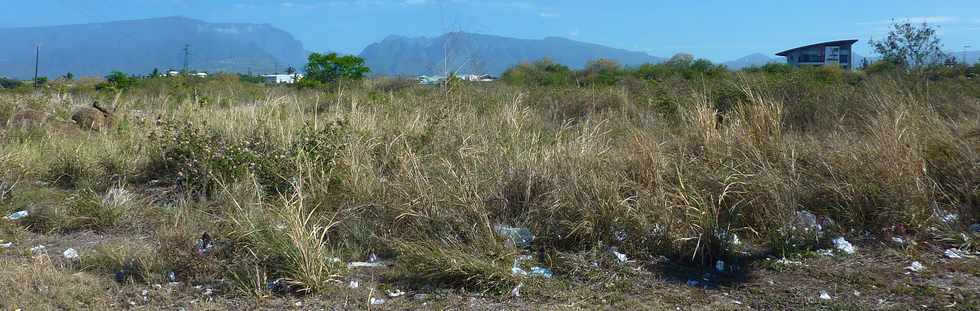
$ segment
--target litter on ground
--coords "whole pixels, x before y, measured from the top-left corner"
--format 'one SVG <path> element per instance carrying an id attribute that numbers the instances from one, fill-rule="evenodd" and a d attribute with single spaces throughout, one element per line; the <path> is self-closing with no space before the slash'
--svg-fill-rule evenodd
<path id="1" fill-rule="evenodd" d="M 842 237 L 838 237 L 833 240 L 834 247 L 840 252 L 846 254 L 851 255 L 855 254 L 856 250 L 852 244 Z"/>

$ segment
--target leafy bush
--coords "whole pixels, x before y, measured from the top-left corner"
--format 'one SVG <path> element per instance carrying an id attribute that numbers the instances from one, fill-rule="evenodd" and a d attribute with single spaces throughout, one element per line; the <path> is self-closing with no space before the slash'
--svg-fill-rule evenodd
<path id="1" fill-rule="evenodd" d="M 12 89 L 20 86 L 24 83 L 18 80 L 0 77 L 0 89 Z"/>
<path id="2" fill-rule="evenodd" d="M 556 63 L 548 59 L 544 59 L 531 63 L 523 63 L 510 68 L 502 74 L 501 80 L 512 85 L 535 86 L 566 86 L 571 84 L 574 80 L 574 72 L 566 66 Z"/>
<path id="3" fill-rule="evenodd" d="M 703 78 L 712 78 L 721 77 L 728 70 L 722 65 L 714 65 L 710 61 L 702 59 L 695 59 L 691 56 L 686 54 L 678 54 L 666 62 L 661 64 L 644 64 L 633 70 L 632 74 L 636 77 L 643 79 L 661 81 L 672 78 L 678 78 L 688 80 Z"/>
<path id="4" fill-rule="evenodd" d="M 131 76 L 119 71 L 113 71 L 111 74 L 105 77 L 106 82 L 96 85 L 96 90 L 110 90 L 117 91 L 127 89 L 132 87 L 136 85 L 139 81 L 139 77 L 135 76 Z"/>
<path id="5" fill-rule="evenodd" d="M 616 61 L 607 59 L 600 59 L 598 60 L 590 61 L 583 70 L 578 73 L 580 85 L 614 85 L 621 81 L 626 75 L 626 71 Z"/>
<path id="6" fill-rule="evenodd" d="M 297 138 L 292 145 L 277 144 L 268 131 L 257 129 L 243 139 L 234 139 L 189 122 L 164 122 L 158 130 L 151 133 L 150 139 L 156 147 L 145 173 L 150 178 L 165 178 L 184 188 L 187 192 L 202 195 L 211 195 L 216 188 L 215 181 L 236 181 L 248 176 L 255 176 L 258 182 L 274 193 L 283 193 L 291 190 L 292 180 L 297 168 L 295 163 L 296 157 L 302 153 L 314 165 L 313 169 L 320 171 L 332 171 L 339 153 L 343 148 L 344 123 L 338 121 L 316 129 L 309 125 L 300 130 Z"/>

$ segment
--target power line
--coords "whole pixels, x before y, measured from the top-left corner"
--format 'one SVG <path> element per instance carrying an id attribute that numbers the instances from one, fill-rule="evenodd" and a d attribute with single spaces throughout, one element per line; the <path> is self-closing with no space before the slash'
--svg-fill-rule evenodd
<path id="1" fill-rule="evenodd" d="M 36 44 L 35 62 L 34 81 L 34 86 L 35 88 L 39 87 L 38 79 L 39 63 L 39 52 L 40 44 Z"/>
<path id="2" fill-rule="evenodd" d="M 183 49 L 184 55 L 183 69 L 184 73 L 188 72 L 189 63 L 190 51 L 190 45 L 186 43 Z"/>

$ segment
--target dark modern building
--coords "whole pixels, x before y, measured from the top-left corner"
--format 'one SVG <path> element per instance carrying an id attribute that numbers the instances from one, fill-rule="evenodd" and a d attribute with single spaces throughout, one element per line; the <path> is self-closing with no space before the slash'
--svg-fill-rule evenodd
<path id="1" fill-rule="evenodd" d="M 859 40 L 840 40 L 809 45 L 784 51 L 775 55 L 787 57 L 787 63 L 796 67 L 805 66 L 839 65 L 841 67 L 849 70 L 854 68 L 853 63 L 852 45 Z"/>

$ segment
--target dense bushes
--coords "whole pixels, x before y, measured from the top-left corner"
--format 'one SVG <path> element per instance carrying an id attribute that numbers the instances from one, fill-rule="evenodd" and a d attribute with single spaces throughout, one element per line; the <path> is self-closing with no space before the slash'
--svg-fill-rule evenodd
<path id="1" fill-rule="evenodd" d="M 531 63 L 523 63 L 509 69 L 503 73 L 501 80 L 507 83 L 517 85 L 563 86 L 570 85 L 574 80 L 572 70 L 565 66 L 546 59 Z"/>
<path id="2" fill-rule="evenodd" d="M 150 140 L 154 150 L 145 170 L 146 178 L 162 179 L 184 188 L 187 192 L 199 195 L 212 195 L 218 186 L 215 182 L 235 182 L 251 176 L 271 193 L 288 193 L 295 182 L 291 178 L 298 173 L 296 158 L 302 156 L 318 170 L 331 170 L 336 164 L 337 156 L 343 149 L 342 139 L 345 132 L 343 123 L 331 123 L 318 128 L 308 125 L 299 130 L 296 138 L 291 142 L 278 140 L 270 133 L 270 129 L 259 128 L 240 136 L 229 136 L 189 122 L 177 122 L 169 121 L 161 124 L 157 131 L 151 133 Z"/>
<path id="3" fill-rule="evenodd" d="M 15 88 L 22 85 L 20 81 L 13 79 L 6 78 L 0 77 L 0 89 L 10 89 Z"/>
<path id="4" fill-rule="evenodd" d="M 239 292 L 259 295 L 284 288 L 322 290 L 349 273 L 338 262 L 363 261 L 374 253 L 396 266 L 384 278 L 412 286 L 422 284 L 501 292 L 531 281 L 512 272 L 517 260 L 555 270 L 557 279 L 582 273 L 607 260 L 618 265 L 612 250 L 644 262 L 667 255 L 673 262 L 699 265 L 766 252 L 784 255 L 824 248 L 832 237 L 881 237 L 897 232 L 910 239 L 956 238 L 966 248 L 976 239 L 961 232 L 979 217 L 976 133 L 980 84 L 962 77 L 929 81 L 913 75 L 853 73 L 835 67 L 794 69 L 774 64 L 735 74 L 682 56 L 666 64 L 629 69 L 610 62 L 595 62 L 579 73 L 546 61 L 516 66 L 503 77 L 507 83 L 452 84 L 445 88 L 410 87 L 403 81 L 372 81 L 333 93 L 289 88 L 267 87 L 226 79 L 149 78 L 120 96 L 121 107 L 137 106 L 161 117 L 130 123 L 133 128 L 95 134 L 61 131 L 53 121 L 39 134 L 0 142 L 2 167 L 35 188 L 31 178 L 49 182 L 45 189 L 81 195 L 32 210 L 36 231 L 119 230 L 129 220 L 144 225 L 163 255 L 148 266 L 159 279 L 170 268 L 183 280 L 232 280 Z M 5 94 L 2 101 L 66 116 L 60 96 Z M 128 187 L 151 199 L 116 205 L 105 199 L 113 189 Z M 223 242 L 208 256 L 192 254 L 194 242 L 205 230 Z M 526 228 L 535 237 L 525 247 L 496 232 L 498 227 Z M 822 236 L 796 230 L 804 211 L 825 224 Z M 121 265 L 112 260 L 92 267 L 108 274 Z M 134 217 L 134 211 L 152 211 L 159 219 Z"/>

